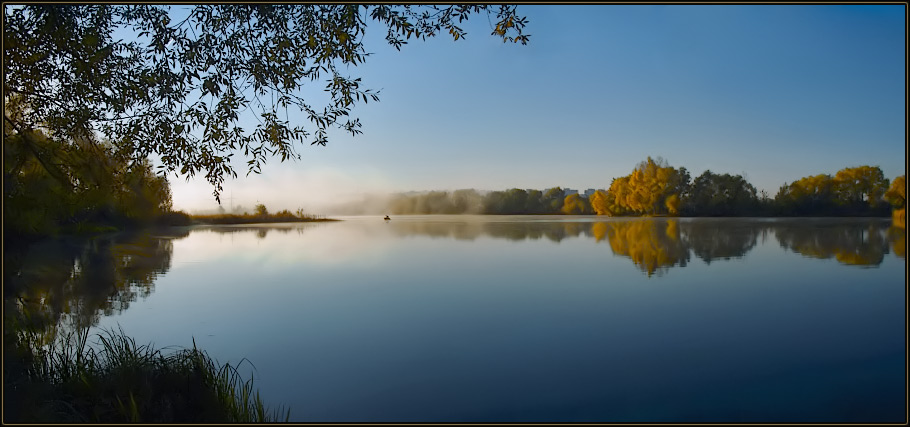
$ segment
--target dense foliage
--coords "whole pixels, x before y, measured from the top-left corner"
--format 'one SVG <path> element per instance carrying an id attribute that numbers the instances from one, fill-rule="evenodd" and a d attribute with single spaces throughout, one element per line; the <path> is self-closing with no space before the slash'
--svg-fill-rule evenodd
<path id="1" fill-rule="evenodd" d="M 777 213 L 793 215 L 885 215 L 889 212 L 888 204 L 883 197 L 890 184 L 878 167 L 866 166 L 844 168 L 833 176 L 825 174 L 804 177 L 788 185 L 782 186 L 774 199 L 774 207 Z"/>
<path id="2" fill-rule="evenodd" d="M 170 185 L 165 177 L 155 174 L 146 159 L 132 162 L 114 155 L 108 143 L 85 138 L 76 138 L 63 142 L 49 138 L 41 131 L 11 132 L 9 124 L 5 122 L 3 143 L 4 155 L 4 232 L 6 236 L 39 236 L 63 232 L 101 231 L 106 229 L 162 223 L 179 223 L 187 218 L 172 212 Z"/>
<path id="3" fill-rule="evenodd" d="M 217 200 L 226 176 L 237 177 L 230 159 L 241 152 L 251 172 L 258 172 L 269 157 L 296 158 L 295 143 L 326 144 L 328 128 L 337 127 L 356 135 L 361 123 L 349 115 L 356 103 L 379 99 L 376 92 L 363 87 L 361 79 L 346 74 L 368 58 L 363 42 L 368 20 L 377 23 L 391 45 L 399 49 L 411 38 L 425 39 L 445 32 L 457 40 L 467 35 L 459 24 L 473 14 L 484 12 L 496 19 L 489 24 L 492 34 L 504 41 L 526 43 L 529 36 L 522 33 L 526 19 L 517 15 L 515 5 L 408 6 L 340 4 L 326 5 L 304 4 L 204 4 L 172 10 L 170 6 L 143 4 L 121 5 L 28 4 L 4 6 L 4 93 L 22 106 L 16 115 L 4 114 L 9 135 L 42 132 L 57 145 L 70 145 L 75 138 L 92 138 L 96 132 L 104 135 L 116 155 L 138 163 L 153 153 L 160 156 L 164 170 L 192 175 L 200 172 L 213 186 Z M 310 92 L 317 83 L 329 95 L 326 101 Z M 247 116 L 256 127 L 247 130 L 240 126 L 241 119 Z"/>

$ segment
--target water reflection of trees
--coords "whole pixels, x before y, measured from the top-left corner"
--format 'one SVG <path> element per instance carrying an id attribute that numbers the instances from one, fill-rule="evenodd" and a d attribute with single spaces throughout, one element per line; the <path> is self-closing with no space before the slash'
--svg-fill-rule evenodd
<path id="1" fill-rule="evenodd" d="M 484 234 L 483 224 L 478 222 L 447 222 L 413 221 L 392 221 L 385 224 L 393 234 L 401 237 L 415 235 L 428 236 L 432 238 L 452 238 L 458 240 L 472 241 Z"/>
<path id="2" fill-rule="evenodd" d="M 282 234 L 289 234 L 292 230 L 298 234 L 302 234 L 307 230 L 313 227 L 325 226 L 327 223 L 322 222 L 304 223 L 280 223 L 257 225 L 210 225 L 197 228 L 193 231 L 199 233 L 236 234 L 253 233 L 259 239 L 265 239 L 270 232 L 276 232 Z"/>
<path id="3" fill-rule="evenodd" d="M 843 264 L 867 266 L 880 264 L 888 250 L 889 241 L 896 255 L 905 257 L 905 233 L 899 229 L 889 231 L 887 222 L 876 219 L 798 219 L 794 220 L 730 219 L 721 218 L 703 219 L 641 218 L 631 219 L 612 218 L 593 222 L 567 221 L 405 221 L 388 224 L 393 233 L 400 236 L 417 235 L 464 240 L 472 240 L 485 236 L 515 241 L 546 239 L 557 243 L 569 237 L 588 236 L 599 242 L 608 243 L 614 254 L 630 258 L 644 273 L 661 275 L 673 266 L 686 266 L 692 255 L 709 264 L 717 261 L 741 258 L 758 245 L 759 241 L 774 235 L 783 247 L 801 254 L 818 258 L 834 258 Z"/>
<path id="4" fill-rule="evenodd" d="M 889 249 L 889 242 L 903 251 L 904 243 L 899 240 L 906 235 L 897 233 L 888 234 L 888 223 L 877 219 L 861 220 L 805 220 L 787 221 L 735 220 L 719 219 L 678 221 L 673 219 L 659 220 L 646 220 L 621 222 L 595 223 L 592 227 L 595 237 L 605 232 L 614 254 L 630 257 L 636 265 L 649 275 L 676 265 L 685 266 L 690 248 L 694 255 L 709 264 L 714 260 L 741 258 L 756 246 L 759 238 L 773 233 L 783 247 L 806 256 L 817 258 L 834 258 L 843 265 L 874 266 L 880 265 Z"/>
<path id="5" fill-rule="evenodd" d="M 27 247 L 6 247 L 4 255 L 4 280 L 6 320 L 15 319 L 31 331 L 50 331 L 64 319 L 69 328 L 83 328 L 97 324 L 101 315 L 110 315 L 127 309 L 132 302 L 147 297 L 153 292 L 155 280 L 170 268 L 173 249 L 172 240 L 187 237 L 189 230 L 178 230 L 135 233 L 85 239 L 59 239 L 42 241 Z"/>
<path id="6" fill-rule="evenodd" d="M 834 257 L 839 262 L 850 265 L 869 266 L 875 266 L 880 264 L 889 250 L 889 240 L 895 241 L 894 236 L 889 236 L 887 232 L 889 224 L 879 221 L 837 223 L 821 222 L 811 227 L 789 226 L 783 226 L 775 229 L 777 239 L 783 247 L 808 257 L 825 259 Z"/>
<path id="7" fill-rule="evenodd" d="M 603 222 L 596 223 L 591 226 L 592 233 L 597 241 L 601 241 L 605 235 L 614 254 L 629 257 L 642 271 L 646 272 L 649 277 L 656 273 L 660 275 L 674 265 L 685 266 L 689 259 L 689 250 L 681 239 L 678 225 L 676 220 L 647 220 Z"/>
<path id="8" fill-rule="evenodd" d="M 785 249 L 813 258 L 834 259 L 843 264 L 861 266 L 878 266 L 890 249 L 897 257 L 906 258 L 906 232 L 879 220 L 806 220 L 680 219 L 652 218 L 648 219 L 613 219 L 591 222 L 573 221 L 399 221 L 385 224 L 393 234 L 400 236 L 418 235 L 471 241 L 483 236 L 514 241 L 544 239 L 557 243 L 571 237 L 586 236 L 608 245 L 615 255 L 628 258 L 646 275 L 661 275 L 674 266 L 686 266 L 693 255 L 707 263 L 743 257 L 765 236 L 773 235 Z M 43 330 L 59 323 L 64 316 L 77 328 L 96 324 L 100 316 L 121 312 L 138 299 L 147 297 L 153 292 L 155 280 L 170 268 L 174 240 L 186 237 L 190 232 L 185 229 L 164 234 L 160 231 L 117 235 L 86 240 L 70 239 L 48 240 L 23 249 L 4 241 L 4 300 L 7 313 L 28 314 L 31 327 L 36 330 Z M 219 226 L 196 231 L 220 233 L 255 233 L 260 239 L 272 232 L 282 233 L 303 232 L 310 227 Z"/>
<path id="9" fill-rule="evenodd" d="M 587 223 L 573 222 L 555 223 L 559 225 L 554 227 L 554 223 L 518 222 L 492 222 L 485 223 L 483 229 L 486 234 L 495 238 L 503 238 L 514 241 L 527 240 L 538 240 L 544 238 L 557 243 L 569 237 L 575 237 L 581 235 L 590 233 L 590 225 Z"/>
<path id="10" fill-rule="evenodd" d="M 891 226 L 888 230 L 888 238 L 891 243 L 892 250 L 894 254 L 902 258 L 906 259 L 906 228 Z"/>
<path id="11" fill-rule="evenodd" d="M 446 222 L 422 221 L 394 221 L 386 224 L 394 235 L 401 236 L 419 235 L 434 238 L 452 238 L 458 240 L 472 241 L 483 236 L 505 239 L 513 241 L 546 239 L 557 243 L 566 238 L 590 233 L 590 223 L 578 222 L 562 222 L 496 221 L 486 222 L 482 221 Z"/>
<path id="12" fill-rule="evenodd" d="M 717 259 L 730 259 L 743 257 L 749 251 L 756 246 L 759 237 L 765 229 L 765 227 L 752 223 L 734 220 L 730 221 L 724 220 L 710 220 L 706 221 L 689 221 L 684 226 L 685 240 L 696 256 L 708 264 Z"/>

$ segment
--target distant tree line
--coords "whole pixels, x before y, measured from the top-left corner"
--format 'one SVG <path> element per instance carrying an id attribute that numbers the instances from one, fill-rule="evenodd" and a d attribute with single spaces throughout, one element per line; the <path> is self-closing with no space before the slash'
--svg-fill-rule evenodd
<path id="1" fill-rule="evenodd" d="M 387 211 L 393 214 L 550 214 L 624 216 L 887 216 L 894 208 L 896 218 L 904 213 L 906 187 L 904 174 L 890 183 L 878 166 L 846 167 L 833 175 L 823 174 L 805 177 L 782 186 L 774 197 L 761 193 L 741 175 L 720 174 L 707 170 L 693 180 L 685 167 L 675 168 L 662 159 L 648 157 L 628 175 L 613 179 L 608 190 L 597 190 L 589 197 L 575 193 L 566 195 L 562 188 L 555 187 L 543 190 L 513 188 L 505 191 L 480 192 L 472 189 L 395 195 L 388 204 Z"/>
<path id="2" fill-rule="evenodd" d="M 514 189 L 481 193 L 473 189 L 463 189 L 452 192 L 442 191 L 434 191 L 417 195 L 409 195 L 401 194 L 393 196 L 388 205 L 388 211 L 393 214 L 545 214 L 560 213 L 567 201 L 562 188 L 554 187 L 544 191 L 536 190 Z M 585 212 L 590 209 L 586 207 Z"/>

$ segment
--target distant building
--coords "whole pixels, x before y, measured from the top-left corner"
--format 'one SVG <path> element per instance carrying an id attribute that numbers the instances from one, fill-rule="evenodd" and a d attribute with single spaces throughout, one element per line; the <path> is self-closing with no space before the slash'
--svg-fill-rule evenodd
<path id="1" fill-rule="evenodd" d="M 592 188 L 588 188 L 590 189 L 585 190 L 584 195 L 586 198 L 590 198 L 595 192 L 596 190 Z"/>
<path id="2" fill-rule="evenodd" d="M 563 196 L 566 197 L 572 194 L 578 194 L 578 190 L 568 189 L 570 188 L 566 188 L 565 187 Z"/>

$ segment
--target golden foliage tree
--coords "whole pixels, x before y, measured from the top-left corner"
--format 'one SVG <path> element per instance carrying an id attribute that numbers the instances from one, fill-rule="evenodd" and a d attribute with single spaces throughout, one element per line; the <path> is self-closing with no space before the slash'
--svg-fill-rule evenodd
<path id="1" fill-rule="evenodd" d="M 597 215 L 603 215 L 612 216 L 613 214 L 610 208 L 608 199 L 607 192 L 601 190 L 597 190 L 591 195 L 590 202 L 592 208 Z"/>
<path id="2" fill-rule="evenodd" d="M 833 180 L 833 188 L 837 201 L 841 204 L 859 204 L 864 202 L 873 207 L 880 203 L 883 195 L 888 188 L 888 181 L 879 167 L 865 166 L 858 166 L 860 167 L 845 168 L 837 172 Z"/>
<path id="3" fill-rule="evenodd" d="M 582 197 L 575 193 L 576 194 L 571 194 L 565 197 L 562 212 L 568 215 L 582 215 L 591 213 L 591 208 L 586 198 Z"/>
<path id="4" fill-rule="evenodd" d="M 680 201 L 679 195 L 674 193 L 675 194 L 671 194 L 666 198 L 665 203 L 666 208 L 669 215 L 678 215 L 679 211 Z"/>
<path id="5" fill-rule="evenodd" d="M 898 227 L 905 228 L 906 220 L 906 186 L 905 175 L 901 175 L 894 180 L 888 190 L 884 195 L 885 200 L 889 202 L 895 209 L 892 213 L 893 224 Z"/>
<path id="6" fill-rule="evenodd" d="M 611 185 L 607 192 L 607 204 L 612 216 L 624 215 L 628 211 L 625 201 L 631 191 L 629 184 L 629 176 L 615 178 L 611 183 Z"/>
<path id="7" fill-rule="evenodd" d="M 800 214 L 832 211 L 834 205 L 832 196 L 834 184 L 833 178 L 827 174 L 804 177 L 787 185 L 782 186 L 775 198 L 776 203 L 784 214 Z"/>
<path id="8" fill-rule="evenodd" d="M 616 215 L 627 212 L 647 215 L 666 214 L 677 215 L 679 210 L 679 200 L 681 188 L 685 183 L 687 175 L 684 169 L 676 170 L 661 159 L 654 160 L 649 156 L 646 161 L 641 162 L 630 175 L 614 179 L 604 199 L 601 208 L 607 215 Z"/>
<path id="9" fill-rule="evenodd" d="M 884 198 L 896 208 L 900 209 L 906 207 L 906 187 L 905 174 L 895 178 L 887 192 L 884 193 Z"/>

